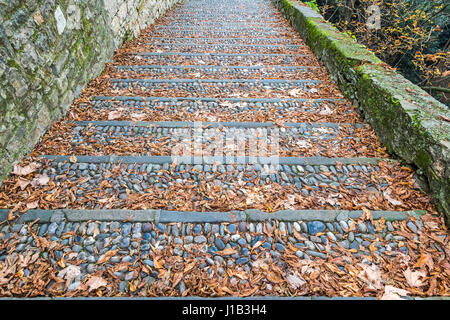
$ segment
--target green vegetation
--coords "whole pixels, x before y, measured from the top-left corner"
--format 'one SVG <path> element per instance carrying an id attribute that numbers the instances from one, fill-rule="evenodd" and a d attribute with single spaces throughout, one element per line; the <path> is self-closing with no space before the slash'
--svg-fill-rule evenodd
<path id="1" fill-rule="evenodd" d="M 450 101 L 449 87 L 450 83 L 450 3 L 445 0 L 376 0 L 315 0 L 322 15 L 340 30 L 371 49 L 380 59 L 399 71 L 409 80 L 425 89 L 436 98 L 449 105 Z M 370 28 L 367 23 L 376 14 L 367 9 L 374 5 L 380 10 L 380 28 Z M 306 0 L 304 4 L 311 5 Z"/>
<path id="2" fill-rule="evenodd" d="M 320 10 L 317 3 L 316 4 L 316 0 L 313 0 L 309 1 L 305 1 L 304 3 L 310 7 L 317 12 L 320 13 Z"/>

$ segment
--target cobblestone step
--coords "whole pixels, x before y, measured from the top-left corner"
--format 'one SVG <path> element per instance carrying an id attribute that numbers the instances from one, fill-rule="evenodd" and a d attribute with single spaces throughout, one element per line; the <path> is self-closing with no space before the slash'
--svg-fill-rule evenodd
<path id="1" fill-rule="evenodd" d="M 225 32 L 242 31 L 251 31 L 255 33 L 257 32 L 268 33 L 270 34 L 275 33 L 292 32 L 292 28 L 282 27 L 276 27 L 264 25 L 230 24 L 224 24 L 220 25 L 214 24 L 191 24 L 175 25 L 172 24 L 168 25 L 158 25 L 152 30 L 160 32 L 176 32 L 180 30 L 184 31 L 193 32 L 204 32 L 205 30 L 213 32 L 221 31 Z"/>
<path id="2" fill-rule="evenodd" d="M 379 256 L 394 262 L 395 256 L 410 252 L 405 245 L 405 237 L 393 234 L 405 223 L 415 225 L 414 238 L 419 239 L 423 225 L 418 212 L 373 212 L 380 216 L 393 216 L 395 221 L 380 224 L 378 220 L 371 221 L 355 221 L 361 212 L 320 212 L 295 212 L 288 221 L 267 218 L 267 213 L 249 212 L 243 215 L 238 212 L 214 214 L 203 220 L 204 214 L 197 212 L 160 212 L 154 209 L 144 212 L 134 211 L 122 212 L 105 210 L 89 211 L 78 211 L 64 210 L 64 212 L 30 212 L 30 216 L 44 218 L 38 223 L 25 222 L 0 227 L 0 237 L 2 241 L 16 244 L 8 253 L 13 255 L 22 254 L 28 251 L 39 254 L 42 259 L 46 259 L 57 268 L 61 269 L 61 264 L 77 265 L 80 271 L 75 280 L 63 290 L 69 292 L 78 288 L 85 277 L 98 271 L 111 271 L 120 280 L 119 292 L 130 292 L 130 283 L 136 281 L 150 284 L 161 276 L 157 263 L 156 254 L 170 253 L 181 260 L 196 257 L 198 261 L 197 267 L 221 279 L 236 266 L 249 273 L 267 263 L 274 263 L 282 267 L 291 259 L 326 260 L 342 256 L 343 251 L 368 263 Z M 35 241 L 43 236 L 53 242 L 52 254 Z M 345 261 L 336 261 L 337 268 L 345 272 Z M 312 218 L 320 215 L 334 217 L 326 221 Z M 181 295 L 186 289 L 184 283 L 175 288 Z M 7 252 L 0 252 L 0 262 L 5 263 Z M 125 222 L 116 218 L 125 216 L 133 221 Z M 244 221 L 246 216 L 257 217 L 252 221 Z M 168 267 L 169 260 L 163 259 L 163 263 Z M 295 220 L 295 216 L 307 218 Z M 231 222 L 230 216 L 238 218 Z M 25 278 L 30 270 L 25 270 Z M 55 218 L 48 222 L 47 217 Z M 423 249 L 419 245 L 415 250 Z"/>
<path id="3" fill-rule="evenodd" d="M 152 36 L 179 37 L 184 37 L 188 36 L 194 38 L 199 37 L 201 38 L 208 37 L 240 38 L 245 37 L 252 37 L 257 33 L 259 38 L 298 37 L 298 35 L 293 31 L 288 29 L 284 30 L 269 30 L 261 31 L 257 29 L 237 29 L 239 28 L 220 30 L 222 29 L 210 30 L 206 29 L 208 28 L 200 29 L 184 29 L 181 28 L 177 29 L 159 29 L 153 30 L 151 34 Z"/>
<path id="4" fill-rule="evenodd" d="M 173 38 L 161 37 L 145 36 L 144 34 L 145 39 L 152 42 L 167 43 L 180 43 L 213 44 L 247 44 L 272 45 L 276 44 L 287 45 L 304 45 L 303 40 L 299 39 L 268 38 L 233 38 L 229 39 L 219 38 Z"/>
<path id="5" fill-rule="evenodd" d="M 177 8 L 176 13 L 181 14 L 187 13 L 188 14 L 216 14 L 214 15 L 231 14 L 266 14 L 270 17 L 272 13 L 275 14 L 279 14 L 279 11 L 273 6 L 268 6 L 264 4 L 260 6 L 251 4 L 245 5 L 241 4 L 237 5 L 230 4 L 225 6 L 221 6 L 220 4 L 217 6 L 212 5 L 207 7 L 203 5 L 195 6 L 190 6 Z"/>
<path id="6" fill-rule="evenodd" d="M 288 118 L 293 121 L 314 121 L 345 122 L 360 122 L 354 111 L 345 101 L 338 99 L 276 99 L 226 98 L 222 99 L 216 98 L 204 98 L 182 97 L 175 98 L 157 97 L 145 97 L 111 96 L 109 97 L 93 97 L 91 103 L 80 105 L 87 114 L 76 120 L 108 120 L 111 112 L 120 114 L 119 118 L 123 120 L 133 120 L 132 115 L 145 116 L 139 120 L 176 121 L 270 121 Z"/>
<path id="7" fill-rule="evenodd" d="M 280 13 L 274 7 L 270 7 L 254 8 L 250 9 L 247 7 L 243 8 L 235 7 L 228 7 L 225 11 L 225 9 L 210 7 L 206 8 L 201 6 L 194 9 L 186 8 L 181 8 L 176 11 L 176 14 L 201 15 L 205 14 L 206 15 L 213 15 L 217 16 L 230 15 L 265 15 L 266 17 L 270 17 L 273 15 L 279 15 Z"/>
<path id="8" fill-rule="evenodd" d="M 206 150 L 212 154 L 222 150 L 226 155 L 279 156 L 285 157 L 308 156 L 341 157 L 368 156 L 382 156 L 377 150 L 381 147 L 375 143 L 368 143 L 371 139 L 376 142 L 375 136 L 370 127 L 361 124 L 309 123 L 284 123 L 283 127 L 279 127 L 271 122 L 262 123 L 258 122 L 142 122 L 116 121 L 77 121 L 65 123 L 65 128 L 60 126 L 56 134 L 47 134 L 42 143 L 42 147 L 36 151 L 42 154 L 78 155 L 161 155 L 170 156 L 174 152 L 181 152 L 197 156 L 201 156 Z M 60 144 L 55 145 L 51 142 L 62 137 L 66 143 L 62 149 Z"/>
<path id="9" fill-rule="evenodd" d="M 242 79 L 246 78 L 251 79 L 299 79 L 304 78 L 315 79 L 323 75 L 323 68 L 312 66 L 241 66 L 199 65 L 181 65 L 173 66 L 155 65 L 121 66 L 115 66 L 116 71 L 120 74 L 116 77 L 128 77 L 132 78 L 139 77 L 161 77 L 170 78 L 174 77 L 181 78 L 198 78 L 205 79 L 208 77 L 216 78 L 220 77 L 226 79 L 231 79 L 235 78 Z"/>
<path id="10" fill-rule="evenodd" d="M 187 122 L 169 121 L 153 122 L 139 121 L 135 122 L 127 121 L 76 121 L 72 123 L 78 126 L 93 128 L 94 127 L 103 128 L 102 130 L 110 131 L 105 128 L 115 127 L 120 128 L 125 127 L 125 129 L 119 129 L 124 132 L 128 131 L 129 127 L 133 127 L 134 131 L 139 129 L 141 133 L 144 132 L 141 129 L 149 130 L 148 133 L 159 133 L 165 130 L 161 128 L 179 129 L 180 128 L 197 128 L 201 129 L 216 128 L 225 128 L 252 129 L 265 128 L 271 130 L 277 130 L 282 134 L 287 133 L 288 130 L 292 130 L 292 134 L 310 136 L 309 130 L 317 131 L 317 135 L 331 133 L 323 131 L 327 128 L 336 132 L 340 130 L 345 126 L 350 126 L 356 129 L 361 128 L 370 128 L 370 126 L 362 124 L 334 123 L 312 123 L 284 122 L 282 127 L 278 127 L 276 123 L 270 122 Z"/>
<path id="11" fill-rule="evenodd" d="M 74 120 L 109 120 L 112 112 L 116 115 L 115 119 L 126 120 L 135 120 L 137 114 L 141 121 L 237 121 L 255 121 L 264 122 L 288 119 L 293 122 L 304 122 L 308 121 L 346 123 L 344 122 L 361 123 L 356 112 L 348 103 L 341 99 L 280 99 L 272 98 L 268 99 L 254 98 L 232 98 L 176 97 L 150 97 L 128 96 L 92 96 L 90 101 L 79 106 L 79 112 Z"/>
<path id="12" fill-rule="evenodd" d="M 189 202 L 181 204 L 200 211 L 209 210 L 215 206 L 226 207 L 231 205 L 224 197 L 242 197 L 249 207 L 264 202 L 265 194 L 283 188 L 283 197 L 300 195 L 315 198 L 315 208 L 329 207 L 331 202 L 335 208 L 349 209 L 348 197 L 352 197 L 351 208 L 360 201 L 364 202 L 371 193 L 379 193 L 389 186 L 390 181 L 381 173 L 379 163 L 384 161 L 384 166 L 393 166 L 392 162 L 375 158 L 340 158 L 334 159 L 318 157 L 300 158 L 256 157 L 182 157 L 177 158 L 160 156 L 76 156 L 76 163 L 71 162 L 70 156 L 41 156 L 39 172 L 53 181 L 53 187 L 44 192 L 43 197 L 47 199 L 47 207 L 56 209 L 70 201 L 70 208 L 100 209 L 108 202 L 108 208 L 122 208 L 132 195 L 140 196 L 165 208 L 177 210 L 180 205 L 178 196 L 189 197 Z M 301 209 L 306 205 L 300 203 L 293 208 Z M 258 190 L 265 190 L 260 195 Z"/>
<path id="13" fill-rule="evenodd" d="M 175 43 L 169 44 L 165 44 L 150 42 L 143 42 L 141 46 L 142 51 L 157 52 L 185 52 L 208 53 L 234 53 L 239 52 L 252 53 L 279 53 L 288 54 L 303 53 L 309 52 L 309 49 L 302 45 L 268 45 L 246 44 L 201 44 L 189 43 L 179 44 Z"/>
<path id="14" fill-rule="evenodd" d="M 245 13 L 240 15 L 236 14 L 229 14 L 225 13 L 222 15 L 206 14 L 208 13 L 198 14 L 179 14 L 174 12 L 167 15 L 164 20 L 164 23 L 174 22 L 187 23 L 204 23 L 206 19 L 210 23 L 220 23 L 225 20 L 229 23 L 254 23 L 255 21 L 259 21 L 263 19 L 266 24 L 266 21 L 269 25 L 281 23 L 287 23 L 283 19 L 281 15 L 273 16 L 268 17 L 263 14 L 254 14 L 250 15 Z"/>
<path id="15" fill-rule="evenodd" d="M 257 64 L 264 65 L 275 65 L 292 66 L 296 65 L 301 66 L 319 66 L 318 62 L 307 55 L 303 54 L 271 54 L 219 53 L 211 53 L 207 54 L 203 53 L 188 53 L 166 52 L 159 53 L 157 52 L 142 52 L 138 53 L 129 53 L 128 55 L 133 57 L 133 63 L 137 65 L 143 64 L 172 65 L 253 65 Z"/>
<path id="16" fill-rule="evenodd" d="M 352 220 L 358 220 L 364 218 L 364 210 L 281 210 L 270 212 L 265 212 L 257 209 L 237 210 L 226 212 L 212 212 L 178 211 L 159 209 L 134 210 L 130 209 L 99 209 L 95 210 L 81 209 L 59 209 L 55 210 L 39 209 L 30 209 L 27 215 L 21 216 L 16 222 L 20 224 L 35 221 L 39 224 L 59 222 L 123 221 L 134 223 L 139 222 L 172 223 L 237 223 L 246 222 L 253 223 L 279 221 L 290 222 L 300 222 L 302 232 L 308 232 L 309 228 L 303 222 L 307 223 L 312 222 L 312 228 L 316 222 L 330 223 L 322 230 L 311 230 L 312 235 L 326 230 L 334 233 L 336 229 L 341 232 L 351 233 Z M 411 218 L 420 219 L 427 212 L 423 210 L 397 211 L 386 210 L 372 210 L 372 221 L 384 220 L 390 222 L 407 220 Z M 368 232 L 373 234 L 373 225 L 369 220 L 354 227 L 355 232 Z M 0 222 L 7 220 L 9 209 L 0 209 Z M 346 221 L 348 228 L 338 228 L 332 223 Z M 424 227 L 419 220 L 419 228 Z M 391 228 L 383 230 L 392 232 Z M 17 225 L 14 229 L 21 229 Z"/>
<path id="17" fill-rule="evenodd" d="M 276 93 L 280 96 L 289 97 L 288 90 L 301 90 L 306 97 L 310 94 L 315 94 L 323 96 L 333 96 L 328 89 L 321 86 L 322 80 L 309 80 L 304 79 L 298 80 L 279 80 L 275 79 L 265 80 L 241 79 L 110 79 L 111 87 L 112 90 L 123 90 L 127 89 L 137 93 L 142 92 L 150 95 L 163 93 L 168 95 L 205 96 L 225 96 L 240 94 L 244 93 L 248 96 L 257 96 L 272 95 Z"/>
<path id="18" fill-rule="evenodd" d="M 278 28 L 286 28 L 286 22 L 281 22 L 281 20 L 272 20 L 264 21 L 264 24 L 259 23 L 251 20 L 237 20 L 225 21 L 221 20 L 213 22 L 209 20 L 194 20 L 185 19 L 187 20 L 175 19 L 165 19 L 159 26 L 165 27 L 184 28 L 192 28 L 199 27 L 201 28 L 210 27 L 214 29 L 218 29 L 222 27 L 229 28 L 238 28 L 242 27 L 247 28 L 267 28 L 271 27 Z"/>

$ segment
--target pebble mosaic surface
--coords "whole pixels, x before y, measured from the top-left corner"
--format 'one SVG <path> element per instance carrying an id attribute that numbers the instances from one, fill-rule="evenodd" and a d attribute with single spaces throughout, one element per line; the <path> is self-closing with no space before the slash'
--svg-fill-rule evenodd
<path id="1" fill-rule="evenodd" d="M 292 122 L 319 122 L 352 123 L 361 121 L 356 112 L 347 104 L 341 100 L 331 99 L 288 99 L 284 100 L 276 99 L 226 98 L 192 98 L 187 97 L 171 98 L 160 98 L 122 97 L 100 97 L 87 104 L 81 104 L 76 108 L 77 112 L 70 115 L 70 120 L 112 120 L 169 121 L 256 121 L 263 122 L 287 119 Z"/>
<path id="2" fill-rule="evenodd" d="M 0 296 L 150 296 L 360 296 L 393 299 L 403 296 L 448 296 L 450 292 L 450 248 L 448 231 L 427 196 L 420 188 L 413 169 L 389 157 L 371 128 L 366 124 L 352 105 L 346 101 L 324 68 L 296 32 L 268 0 L 186 0 L 120 49 L 100 77 L 92 81 L 65 116 L 51 127 L 29 157 L 22 161 L 0 187 L 0 276 Z"/>
<path id="3" fill-rule="evenodd" d="M 177 147 L 184 153 L 188 152 L 196 156 L 200 156 L 207 151 L 212 155 L 222 150 L 231 155 L 237 148 L 241 155 L 249 154 L 249 149 L 254 147 L 254 156 L 280 156 L 284 157 L 313 156 L 335 157 L 354 156 L 385 156 L 377 139 L 371 135 L 370 127 L 357 124 L 353 125 L 345 124 L 337 125 L 333 123 L 290 123 L 281 128 L 275 127 L 267 122 L 265 127 L 259 123 L 223 123 L 213 122 L 209 123 L 175 122 L 147 123 L 141 122 L 138 127 L 133 121 L 129 123 L 112 121 L 102 122 L 85 121 L 68 124 L 72 129 L 65 128 L 63 136 L 59 130 L 47 135 L 46 139 L 49 143 L 42 143 L 41 154 L 82 155 L 99 155 L 111 153 L 118 155 L 160 155 L 169 156 L 175 152 Z M 51 142 L 63 137 L 67 147 L 63 151 L 60 144 L 55 145 Z M 193 148 L 200 144 L 202 148 Z M 254 141 L 254 146 L 247 142 Z"/>
<path id="4" fill-rule="evenodd" d="M 48 224 L 17 224 L 12 227 L 6 226 L 0 228 L 0 235 L 3 241 L 15 244 L 14 250 L 0 250 L 0 261 L 4 263 L 8 256 L 15 256 L 28 251 L 55 264 L 76 266 L 77 273 L 66 285 L 67 292 L 76 291 L 82 287 L 83 279 L 100 271 L 109 272 L 116 280 L 119 292 L 126 293 L 135 282 L 150 285 L 160 277 L 162 268 L 158 268 L 157 254 L 164 252 L 169 248 L 172 258 L 181 261 L 192 257 L 197 263 L 199 268 L 210 276 L 218 277 L 219 281 L 227 277 L 227 270 L 236 267 L 250 274 L 252 269 L 260 269 L 265 263 L 274 263 L 282 267 L 287 265 L 285 258 L 299 258 L 305 260 L 342 257 L 342 249 L 350 249 L 353 255 L 358 258 L 363 257 L 363 261 L 370 261 L 381 253 L 393 260 L 399 253 L 408 254 L 404 236 L 393 235 L 396 223 L 388 222 L 383 228 L 375 227 L 369 222 L 356 223 L 343 217 L 336 221 L 324 223 L 320 221 L 299 222 L 219 223 L 172 223 L 168 224 L 156 223 L 85 222 L 75 223 L 55 222 Z M 423 225 L 417 219 L 418 224 L 408 220 L 408 226 L 415 231 L 414 238 L 418 238 L 417 234 Z M 188 290 L 184 281 L 180 280 L 175 289 L 182 295 Z M 52 251 L 38 247 L 42 238 L 49 240 Z M 45 288 L 49 291 L 54 290 L 62 284 L 51 280 Z M 244 288 L 248 281 L 232 275 L 229 281 L 238 281 Z M 27 268 L 22 274 L 26 279 L 31 273 Z M 337 265 L 338 270 L 345 271 L 344 264 Z M 442 251 L 442 246 L 436 245 L 438 249 Z M 268 280 L 265 286 L 272 286 Z"/>

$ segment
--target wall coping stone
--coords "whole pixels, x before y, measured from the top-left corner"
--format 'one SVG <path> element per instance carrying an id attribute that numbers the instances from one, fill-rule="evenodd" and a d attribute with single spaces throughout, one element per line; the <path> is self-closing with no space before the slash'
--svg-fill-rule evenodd
<path id="1" fill-rule="evenodd" d="M 298 32 L 316 55 L 324 64 L 346 98 L 350 100 L 372 126 L 378 136 L 389 152 L 398 156 L 403 160 L 418 167 L 417 173 L 427 182 L 428 192 L 432 197 L 438 210 L 444 213 L 447 225 L 450 226 L 450 122 L 444 120 L 450 118 L 450 110 L 419 87 L 391 69 L 372 52 L 347 35 L 339 31 L 329 23 L 319 14 L 309 7 L 301 3 L 288 0 L 271 0 Z"/>

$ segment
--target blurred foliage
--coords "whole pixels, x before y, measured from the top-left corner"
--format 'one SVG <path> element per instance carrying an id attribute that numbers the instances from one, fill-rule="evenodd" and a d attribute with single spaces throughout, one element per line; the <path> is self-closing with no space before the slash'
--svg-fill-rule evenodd
<path id="1" fill-rule="evenodd" d="M 449 50 L 450 42 L 450 4 L 448 0 L 315 0 L 323 16 L 340 30 L 350 35 L 369 48 L 382 60 L 399 71 L 407 78 L 423 88 L 440 100 L 448 105 L 450 101 L 449 85 L 450 71 L 450 54 Z M 374 5 L 379 7 L 380 28 L 370 28 L 367 22 L 374 20 L 376 12 L 370 10 Z"/>

